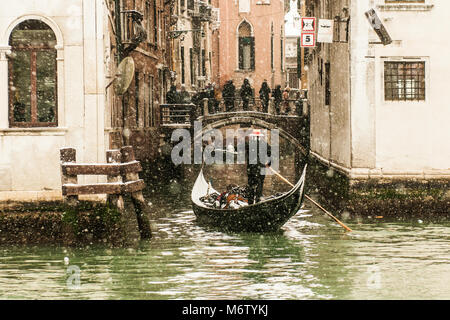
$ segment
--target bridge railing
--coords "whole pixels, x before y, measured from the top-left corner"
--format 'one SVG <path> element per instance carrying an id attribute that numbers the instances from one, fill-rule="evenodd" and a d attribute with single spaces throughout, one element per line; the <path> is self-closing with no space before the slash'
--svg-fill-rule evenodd
<path id="1" fill-rule="evenodd" d="M 189 126 L 191 123 L 191 118 L 195 115 L 195 111 L 196 107 L 194 104 L 160 104 L 161 116 L 161 126 Z"/>
<path id="2" fill-rule="evenodd" d="M 267 113 L 271 114 L 286 115 L 302 115 L 302 103 L 297 99 L 292 99 L 284 100 L 277 102 L 272 98 L 266 103 L 259 98 L 255 98 L 249 99 L 247 103 L 241 98 L 231 100 L 223 99 L 218 103 L 212 104 L 215 107 L 212 107 L 210 103 L 208 109 L 208 114 L 223 112 L 227 112 L 250 111 Z M 205 104 L 204 111 L 206 108 Z"/>
<path id="3" fill-rule="evenodd" d="M 205 98 L 199 106 L 192 104 L 164 104 L 160 105 L 161 126 L 166 127 L 189 127 L 196 118 L 201 115 L 207 115 L 220 113 L 249 111 L 280 115 L 301 116 L 304 112 L 302 103 L 296 99 L 290 99 L 277 102 L 272 97 L 267 104 L 259 98 L 253 98 L 246 101 L 239 99 L 235 99 L 231 100 L 223 99 L 219 101 L 212 100 Z"/>

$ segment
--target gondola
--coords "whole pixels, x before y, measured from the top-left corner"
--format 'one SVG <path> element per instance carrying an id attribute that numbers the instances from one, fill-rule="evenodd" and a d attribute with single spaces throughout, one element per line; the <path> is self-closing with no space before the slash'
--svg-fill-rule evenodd
<path id="1" fill-rule="evenodd" d="M 208 193 L 218 192 L 210 187 L 204 177 L 202 168 L 193 187 L 191 197 L 193 210 L 199 224 L 212 227 L 220 230 L 234 232 L 271 232 L 279 230 L 290 218 L 298 212 L 301 207 L 304 197 L 304 190 L 306 170 L 306 165 L 300 178 L 293 188 L 287 192 L 275 197 L 270 198 L 254 204 L 234 209 L 227 209 L 211 208 L 205 205 L 200 199 Z"/>

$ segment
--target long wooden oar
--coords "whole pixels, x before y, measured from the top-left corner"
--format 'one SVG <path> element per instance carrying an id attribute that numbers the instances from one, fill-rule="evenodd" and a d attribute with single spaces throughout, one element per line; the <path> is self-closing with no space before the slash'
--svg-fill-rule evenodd
<path id="1" fill-rule="evenodd" d="M 315 205 L 333 219 L 345 229 L 350 232 L 352 232 L 353 231 L 329 212 L 321 206 L 315 201 L 307 195 L 305 194 L 304 196 Z M 294 185 L 289 181 L 285 178 L 279 173 L 269 166 L 270 170 L 282 180 L 288 184 L 292 187 L 294 187 Z"/>

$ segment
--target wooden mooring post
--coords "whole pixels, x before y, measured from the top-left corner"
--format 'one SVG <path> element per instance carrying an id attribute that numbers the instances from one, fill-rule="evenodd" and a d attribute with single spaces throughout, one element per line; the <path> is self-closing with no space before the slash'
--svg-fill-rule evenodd
<path id="1" fill-rule="evenodd" d="M 73 148 L 64 148 L 60 149 L 62 192 L 64 198 L 64 202 L 71 206 L 76 206 L 78 203 L 78 196 L 83 195 L 106 194 L 108 198 L 107 202 L 117 208 L 122 215 L 125 215 L 126 206 L 125 201 L 126 195 L 130 193 L 136 216 L 137 224 L 139 228 L 140 238 L 147 239 L 151 238 L 151 230 L 148 216 L 149 209 L 142 192 L 145 187 L 144 181 L 139 179 L 138 172 L 142 171 L 142 167 L 139 161 L 136 161 L 133 150 L 131 146 L 121 147 L 121 150 L 108 150 L 106 154 L 108 164 L 76 164 L 76 150 Z M 78 184 L 78 175 L 107 175 L 107 183 Z"/>

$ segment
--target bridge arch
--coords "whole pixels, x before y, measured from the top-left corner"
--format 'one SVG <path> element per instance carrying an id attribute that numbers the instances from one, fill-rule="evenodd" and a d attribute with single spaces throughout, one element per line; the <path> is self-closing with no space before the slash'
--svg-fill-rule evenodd
<path id="1" fill-rule="evenodd" d="M 308 151 L 293 134 L 281 126 L 279 124 L 277 120 L 291 120 L 295 121 L 297 117 L 290 117 L 291 119 L 287 116 L 277 116 L 256 112 L 232 112 L 230 113 L 216 114 L 204 117 L 200 117 L 196 120 L 202 122 L 202 127 L 201 131 L 195 132 L 194 141 L 196 141 L 208 132 L 213 130 L 232 125 L 242 124 L 247 125 L 252 125 L 269 130 L 278 129 L 281 137 L 282 137 L 294 145 L 304 156 L 308 156 Z"/>

